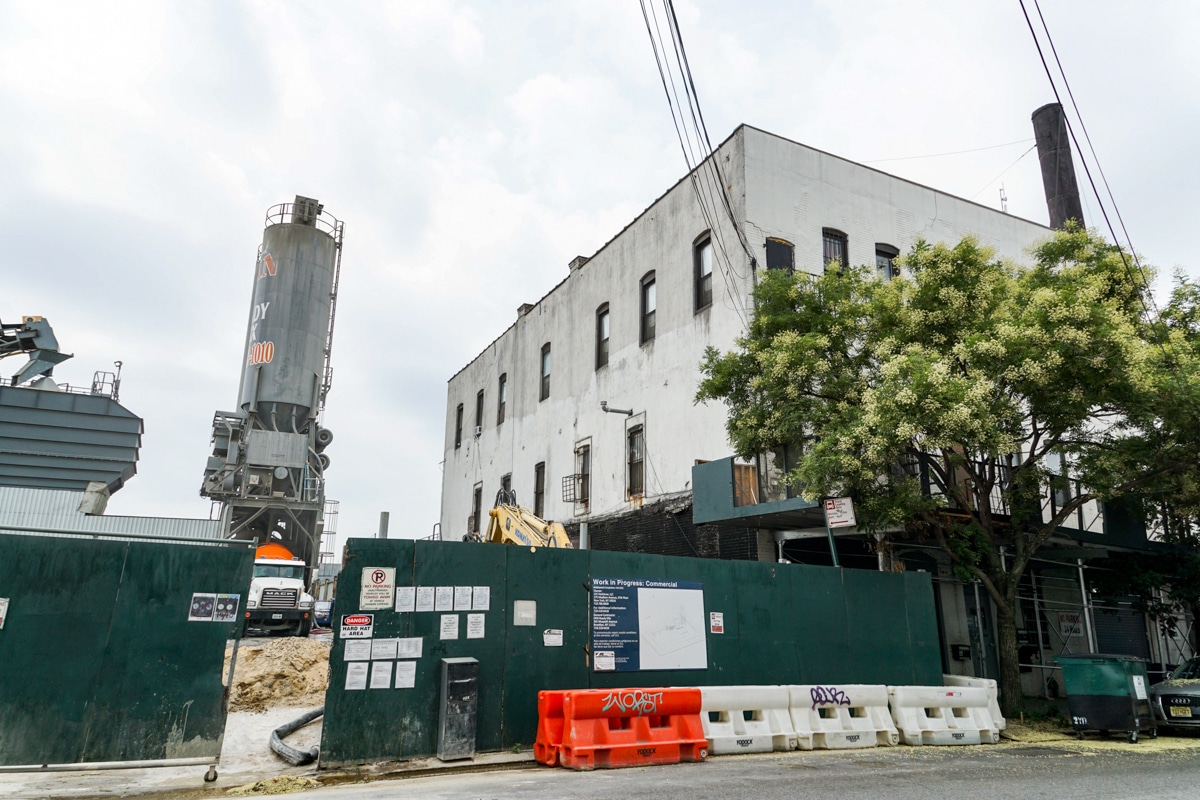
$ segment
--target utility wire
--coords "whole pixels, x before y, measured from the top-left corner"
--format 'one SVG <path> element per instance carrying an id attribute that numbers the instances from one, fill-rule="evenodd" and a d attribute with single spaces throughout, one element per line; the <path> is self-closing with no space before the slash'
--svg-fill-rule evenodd
<path id="1" fill-rule="evenodd" d="M 1145 284 L 1149 284 L 1145 271 L 1135 250 L 1111 189 L 1107 180 L 1079 109 L 1055 46 L 1053 39 L 1041 10 L 1039 0 L 1034 0 L 1034 4 L 1063 82 L 1069 98 L 1094 161 L 1113 208 L 1114 213 L 1119 223 L 1131 256 Z M 1154 300 L 1151 294 L 1150 301 L 1154 307 Z M 1078 141 L 1076 145 L 1078 150 Z"/>
<path id="2" fill-rule="evenodd" d="M 733 308 L 745 327 L 749 326 L 745 313 L 745 302 L 735 277 L 744 280 L 746 276 L 735 269 L 718 218 L 726 215 L 731 222 L 739 244 L 753 265 L 754 259 L 732 209 L 725 187 L 727 183 L 707 133 L 703 120 L 673 7 L 669 0 L 663 0 L 663 15 L 672 46 L 667 46 L 659 11 L 652 6 L 648 10 L 646 0 L 640 0 L 644 20 L 676 132 L 688 169 L 688 177 L 714 246 L 714 257 Z M 674 53 L 675 64 L 673 69 L 670 50 Z M 713 194 L 720 197 L 719 204 Z"/>
<path id="3" fill-rule="evenodd" d="M 1118 250 L 1131 281 L 1138 284 L 1138 278 L 1134 276 L 1133 269 L 1123 247 L 1120 247 L 1119 240 L 1097 187 L 1090 168 L 1077 139 L 1069 117 L 1064 114 L 1064 119 L 1070 136 L 1085 172 L 1093 193 L 1096 198 L 1106 225 L 1114 242 L 1118 244 Z M 1027 10 L 1024 0 L 1018 0 L 1056 100 L 1062 106 L 1061 97 L 1041 44 Z M 1150 287 L 1139 262 L 1138 269 L 1144 291 L 1139 293 L 1139 301 L 1149 320 L 1153 321 L 1158 314 L 1151 315 L 1151 306 L 1154 302 L 1152 295 L 1148 306 L 1146 297 L 1150 292 Z M 1160 342 L 1165 357 L 1167 352 Z M 1047 27 L 1047 39 L 1049 35 Z"/>
<path id="4" fill-rule="evenodd" d="M 1033 137 L 1006 143 L 964 150 L 922 155 L 888 158 L 869 160 L 861 162 L 865 164 L 934 158 L 948 156 L 973 153 L 978 152 L 1009 147 L 1034 141 Z"/>
<path id="5" fill-rule="evenodd" d="M 1036 144 L 1027 150 L 1007 167 L 992 179 L 968 199 L 973 200 L 980 194 L 987 189 L 1014 167 L 1031 152 L 1036 148 Z"/>

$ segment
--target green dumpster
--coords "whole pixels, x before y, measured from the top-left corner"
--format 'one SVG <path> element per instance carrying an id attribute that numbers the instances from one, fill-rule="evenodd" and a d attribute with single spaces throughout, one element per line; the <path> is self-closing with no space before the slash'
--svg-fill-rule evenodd
<path id="1" fill-rule="evenodd" d="M 1146 661 L 1129 655 L 1093 654 L 1063 655 L 1055 657 L 1061 667 L 1073 727 L 1081 739 L 1085 730 L 1097 730 L 1105 733 L 1116 731 L 1128 733 L 1131 742 L 1137 742 L 1140 732 L 1148 732 L 1153 738 L 1157 733 L 1149 697 Z"/>

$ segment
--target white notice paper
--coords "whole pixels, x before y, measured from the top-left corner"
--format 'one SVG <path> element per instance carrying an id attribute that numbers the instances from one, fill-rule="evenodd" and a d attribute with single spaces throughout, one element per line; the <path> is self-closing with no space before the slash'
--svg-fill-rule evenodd
<path id="1" fill-rule="evenodd" d="M 449 614 L 441 616 L 440 639 L 445 640 L 455 640 L 459 638 L 459 616 L 456 614 Z"/>
<path id="2" fill-rule="evenodd" d="M 347 664 L 345 691 L 361 690 L 365 690 L 367 685 L 368 667 L 368 662 L 355 662 Z"/>
<path id="3" fill-rule="evenodd" d="M 395 603 L 394 608 L 395 612 L 412 612 L 415 610 L 416 596 L 416 591 L 415 587 L 397 587 L 395 591 Z"/>
<path id="4" fill-rule="evenodd" d="M 1145 680 L 1141 675 L 1134 675 L 1132 678 L 1135 691 L 1135 695 L 1138 700 L 1147 700 L 1148 697 L 1146 689 Z"/>
<path id="5" fill-rule="evenodd" d="M 429 612 L 434 610 L 435 602 L 435 591 L 434 587 L 423 586 L 416 589 L 416 612 Z"/>
<path id="6" fill-rule="evenodd" d="M 615 671 L 615 653 L 612 651 L 597 651 L 594 655 L 594 671 Z"/>
<path id="7" fill-rule="evenodd" d="M 536 601 L 528 600 L 514 600 L 513 621 L 513 626 L 536 626 L 537 609 L 537 605 Z"/>
<path id="8" fill-rule="evenodd" d="M 398 646 L 397 657 L 402 659 L 409 658 L 418 658 L 422 657 L 423 642 L 423 637 L 413 637 L 411 638 L 401 638 L 397 640 Z"/>
<path id="9" fill-rule="evenodd" d="M 435 592 L 435 611 L 449 611 L 453 610 L 454 592 L 454 587 L 450 586 L 438 586 Z"/>
<path id="10" fill-rule="evenodd" d="M 472 587 L 466 586 L 456 586 L 454 589 L 454 611 L 470 611 L 472 603 Z"/>
<path id="11" fill-rule="evenodd" d="M 490 586 L 475 586 L 473 589 L 473 598 L 472 605 L 474 611 L 486 611 L 490 610 Z"/>
<path id="12" fill-rule="evenodd" d="M 7 615 L 10 601 L 9 598 L 0 598 L 0 630 L 3 629 Z"/>
<path id="13" fill-rule="evenodd" d="M 415 688 L 416 661 L 400 661 L 396 663 L 395 689 L 410 688 Z"/>
<path id="14" fill-rule="evenodd" d="M 377 661 L 371 663 L 370 689 L 391 689 L 392 662 L 388 661 Z"/>
<path id="15" fill-rule="evenodd" d="M 397 650 L 398 640 L 393 638 L 385 638 L 372 640 L 370 656 L 372 660 L 394 660 L 397 656 Z"/>
<path id="16" fill-rule="evenodd" d="M 480 639 L 484 638 L 485 632 L 485 614 L 481 613 L 468 614 L 467 635 L 467 639 Z"/>
<path id="17" fill-rule="evenodd" d="M 559 629 L 547 629 L 543 631 L 543 645 L 546 647 L 559 647 L 563 646 L 563 630 Z"/>
<path id="18" fill-rule="evenodd" d="M 372 640 L 345 640 L 344 661 L 365 661 L 370 659 L 372 650 Z"/>

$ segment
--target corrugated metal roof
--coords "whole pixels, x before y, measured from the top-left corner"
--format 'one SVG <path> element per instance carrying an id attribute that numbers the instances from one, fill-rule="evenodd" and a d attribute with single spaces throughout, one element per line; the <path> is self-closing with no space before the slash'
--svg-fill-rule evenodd
<path id="1" fill-rule="evenodd" d="M 0 529 L 7 525 L 25 528 L 39 528 L 55 531 L 72 531 L 135 535 L 168 538 L 217 539 L 223 537 L 221 520 L 94 515 L 90 516 L 79 512 L 78 508 L 84 493 L 79 491 L 36 489 L 0 486 Z"/>

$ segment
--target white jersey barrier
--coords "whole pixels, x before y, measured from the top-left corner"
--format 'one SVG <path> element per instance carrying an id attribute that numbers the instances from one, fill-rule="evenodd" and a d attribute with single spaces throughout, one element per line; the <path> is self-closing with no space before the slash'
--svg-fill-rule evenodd
<path id="1" fill-rule="evenodd" d="M 703 732 L 709 743 L 710 754 L 719 755 L 743 753 L 758 753 L 796 749 L 796 735 L 789 712 L 789 692 L 786 686 L 726 686 L 722 687 L 701 687 L 701 720 Z"/>
<path id="2" fill-rule="evenodd" d="M 802 750 L 860 748 L 898 744 L 899 736 L 888 709 L 889 694 L 887 686 L 859 685 L 789 685 L 791 721 L 797 736 L 798 747 Z"/>
<path id="3" fill-rule="evenodd" d="M 959 686 L 979 688 L 984 688 L 988 693 L 990 714 L 998 729 L 1003 731 L 1006 727 L 1006 720 L 1003 716 L 998 703 L 998 689 L 996 680 L 946 674 L 942 676 L 945 686 Z"/>
<path id="4" fill-rule="evenodd" d="M 974 687 L 889 687 L 892 717 L 903 741 L 909 745 L 965 745 L 998 742 L 999 730 L 989 712 L 989 697 L 986 689 Z"/>

